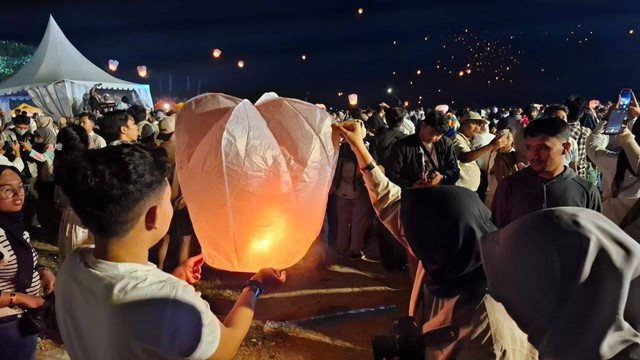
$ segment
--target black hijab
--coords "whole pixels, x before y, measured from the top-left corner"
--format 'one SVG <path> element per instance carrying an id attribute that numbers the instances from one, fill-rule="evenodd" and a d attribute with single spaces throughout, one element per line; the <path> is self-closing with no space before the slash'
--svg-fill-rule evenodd
<path id="1" fill-rule="evenodd" d="M 10 245 L 16 257 L 18 266 L 17 273 L 16 292 L 25 292 L 31 285 L 33 277 L 34 264 L 33 263 L 33 254 L 31 246 L 25 241 L 24 236 L 25 229 L 22 211 L 12 213 L 0 212 L 0 228 L 4 231 Z M 12 171 L 22 178 L 19 171 L 15 168 L 11 166 L 0 165 L 0 175 L 7 169 Z"/>
<path id="2" fill-rule="evenodd" d="M 426 271 L 425 284 L 432 294 L 439 297 L 450 297 L 458 295 L 465 291 L 483 286 L 486 280 L 483 272 L 479 250 L 478 241 L 482 236 L 498 229 L 491 221 L 491 213 L 475 193 L 461 186 L 437 186 L 404 190 L 402 194 L 401 217 L 406 239 L 417 258 L 421 260 Z"/>

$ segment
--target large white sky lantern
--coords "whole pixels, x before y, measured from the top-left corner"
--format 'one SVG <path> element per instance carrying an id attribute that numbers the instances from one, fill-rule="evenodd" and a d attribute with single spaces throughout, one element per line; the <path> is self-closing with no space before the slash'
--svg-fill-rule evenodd
<path id="1" fill-rule="evenodd" d="M 137 71 L 139 76 L 143 78 L 145 78 L 147 75 L 147 67 L 143 65 L 139 66 L 137 66 Z"/>
<path id="2" fill-rule="evenodd" d="M 117 60 L 109 60 L 108 63 L 108 67 L 110 71 L 116 71 L 118 67 L 119 63 Z"/>
<path id="3" fill-rule="evenodd" d="M 358 103 L 358 95 L 356 94 L 352 94 L 348 95 L 349 104 L 353 106 L 357 105 Z"/>
<path id="4" fill-rule="evenodd" d="M 315 105 L 298 100 L 278 97 L 274 94 L 266 94 L 256 104 L 227 95 L 215 93 L 199 96 L 187 102 L 178 115 L 176 123 L 177 141 L 176 157 L 179 180 L 197 237 L 201 244 L 206 263 L 216 268 L 230 271 L 253 272 L 265 267 L 284 268 L 292 266 L 304 256 L 320 232 L 324 218 L 328 194 L 334 173 L 338 152 L 338 139 L 332 137 L 330 114 Z"/>

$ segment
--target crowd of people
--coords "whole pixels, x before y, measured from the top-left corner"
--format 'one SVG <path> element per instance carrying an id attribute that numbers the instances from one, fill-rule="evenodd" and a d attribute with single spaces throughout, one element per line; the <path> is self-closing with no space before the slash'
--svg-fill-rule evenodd
<path id="1" fill-rule="evenodd" d="M 640 139 L 640 106 L 634 97 L 628 109 L 628 121 L 618 136 L 603 134 L 609 114 L 620 104 L 598 105 L 572 95 L 563 104 L 517 108 L 449 109 L 447 105 L 412 110 L 380 104 L 375 110 L 332 111 L 333 131 L 342 137 L 325 223 L 330 230 L 323 242 L 346 262 L 372 257 L 366 250 L 377 242 L 382 264 L 387 271 L 409 271 L 414 282 L 409 313 L 425 335 L 446 326 L 456 326 L 457 337 L 424 349 L 428 359 L 638 358 L 640 349 Z M 38 329 L 27 321 L 47 302 L 53 302 L 62 339 L 72 359 L 192 358 L 197 359 L 227 359 L 233 357 L 250 327 L 256 302 L 263 292 L 276 290 L 287 279 L 284 271 L 264 268 L 248 281 L 231 312 L 221 322 L 191 285 L 200 280 L 202 261 L 175 170 L 175 113 L 148 110 L 139 105 L 120 102 L 122 108 L 103 110 L 91 105 L 94 93 L 87 99 L 89 111 L 67 120 L 16 114 L 2 126 L 0 158 L 0 358 L 33 359 Z M 62 265 L 57 275 L 38 263 L 38 255 L 28 242 L 34 232 L 57 244 Z"/>

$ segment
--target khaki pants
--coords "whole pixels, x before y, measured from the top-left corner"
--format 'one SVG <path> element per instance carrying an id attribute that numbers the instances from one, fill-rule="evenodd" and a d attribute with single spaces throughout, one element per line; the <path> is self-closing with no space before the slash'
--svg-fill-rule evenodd
<path id="1" fill-rule="evenodd" d="M 351 253 L 364 250 L 364 240 L 367 229 L 373 215 L 373 210 L 368 195 L 364 193 L 358 198 L 353 200 L 336 197 L 337 227 L 337 252 L 341 255 L 345 255 L 350 251 Z"/>

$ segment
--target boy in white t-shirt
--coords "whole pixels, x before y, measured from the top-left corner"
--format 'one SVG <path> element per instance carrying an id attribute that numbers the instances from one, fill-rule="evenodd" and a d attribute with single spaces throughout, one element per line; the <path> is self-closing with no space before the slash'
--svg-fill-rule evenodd
<path id="1" fill-rule="evenodd" d="M 95 236 L 95 247 L 79 248 L 68 257 L 59 271 L 56 292 L 56 314 L 62 337 L 71 359 L 231 359 L 251 326 L 256 301 L 266 286 L 275 287 L 285 282 L 286 273 L 271 269 L 263 269 L 248 282 L 235 305 L 223 323 L 218 320 L 191 284 L 199 280 L 203 259 L 201 255 L 189 259 L 178 267 L 172 275 L 163 272 L 147 261 L 149 248 L 156 244 L 167 232 L 173 212 L 170 200 L 170 188 L 166 179 L 166 162 L 162 151 L 151 151 L 141 145 L 124 144 L 79 153 L 66 163 L 56 164 L 56 180 L 69 198 L 71 205 L 84 224 Z"/>

